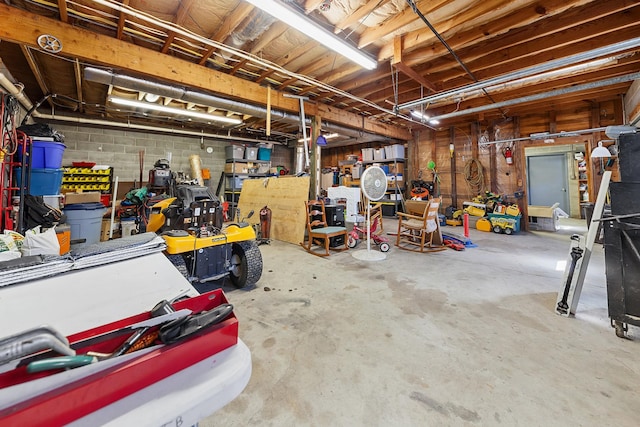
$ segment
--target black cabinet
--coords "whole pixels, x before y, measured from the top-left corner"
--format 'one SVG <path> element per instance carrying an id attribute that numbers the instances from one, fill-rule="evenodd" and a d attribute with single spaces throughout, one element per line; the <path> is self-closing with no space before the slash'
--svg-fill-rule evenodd
<path id="1" fill-rule="evenodd" d="M 344 205 L 325 205 L 325 211 L 327 218 L 327 226 L 340 226 L 345 227 L 345 222 Z M 341 246 L 345 245 L 344 236 L 336 236 L 331 238 L 330 239 L 330 247 L 332 248 Z"/>
<path id="2" fill-rule="evenodd" d="M 327 226 L 338 226 L 345 227 L 345 205 L 325 205 L 325 211 Z M 329 246 L 332 248 L 342 246 L 345 244 L 344 236 L 337 236 L 330 238 Z M 322 220 L 321 215 L 318 215 L 314 217 L 313 216 L 313 220 Z M 316 207 L 320 210 L 320 204 Z"/>
<path id="3" fill-rule="evenodd" d="M 623 324 L 632 324 L 640 327 L 640 182 L 612 182 L 609 187 L 611 199 L 611 216 L 608 220 L 605 215 L 604 227 L 605 235 L 605 256 L 607 291 L 609 316 L 615 324 L 618 336 L 624 336 Z"/>

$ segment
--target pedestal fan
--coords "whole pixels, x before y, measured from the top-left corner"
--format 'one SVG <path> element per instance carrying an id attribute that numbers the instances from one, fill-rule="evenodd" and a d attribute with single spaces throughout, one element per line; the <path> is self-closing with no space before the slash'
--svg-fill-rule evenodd
<path id="1" fill-rule="evenodd" d="M 387 177 L 384 171 L 379 166 L 371 166 L 364 171 L 360 179 L 360 184 L 361 190 L 366 199 L 366 230 L 371 230 L 370 209 L 370 202 L 382 199 L 387 190 Z M 377 251 L 371 252 L 371 233 L 367 231 L 367 249 L 358 251 L 352 253 L 352 257 L 362 260 L 385 260 L 386 254 Z"/>

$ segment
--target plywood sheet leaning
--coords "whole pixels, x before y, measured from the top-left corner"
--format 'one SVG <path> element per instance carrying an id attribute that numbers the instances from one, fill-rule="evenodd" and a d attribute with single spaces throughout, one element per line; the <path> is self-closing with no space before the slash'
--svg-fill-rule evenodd
<path id="1" fill-rule="evenodd" d="M 286 177 L 244 180 L 238 204 L 242 216 L 246 216 L 253 209 L 255 214 L 246 221 L 252 224 L 260 223 L 259 213 L 261 208 L 268 206 L 272 211 L 272 216 L 270 234 L 271 239 L 297 244 L 303 240 L 306 226 L 305 201 L 308 199 L 310 180 L 308 176 L 305 177 Z"/>

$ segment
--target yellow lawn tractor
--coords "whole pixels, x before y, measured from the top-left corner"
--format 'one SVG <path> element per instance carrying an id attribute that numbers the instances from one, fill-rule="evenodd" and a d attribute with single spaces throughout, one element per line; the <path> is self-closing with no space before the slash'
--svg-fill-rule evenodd
<path id="1" fill-rule="evenodd" d="M 208 188 L 194 185 L 176 185 L 174 192 L 177 197 L 169 197 L 152 204 L 146 231 L 159 233 L 167 243 L 166 255 L 184 276 L 192 283 L 195 288 L 204 292 L 207 282 L 218 281 L 229 277 L 234 286 L 240 288 L 255 284 L 262 275 L 263 263 L 253 227 L 244 220 L 222 226 L 222 207 L 218 198 L 212 194 Z"/>

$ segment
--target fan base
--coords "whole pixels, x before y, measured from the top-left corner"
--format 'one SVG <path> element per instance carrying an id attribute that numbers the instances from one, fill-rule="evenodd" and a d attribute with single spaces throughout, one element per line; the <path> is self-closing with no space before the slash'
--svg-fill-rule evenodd
<path id="1" fill-rule="evenodd" d="M 378 251 L 362 250 L 352 252 L 352 257 L 360 260 L 367 261 L 380 261 L 386 259 L 386 254 Z"/>

